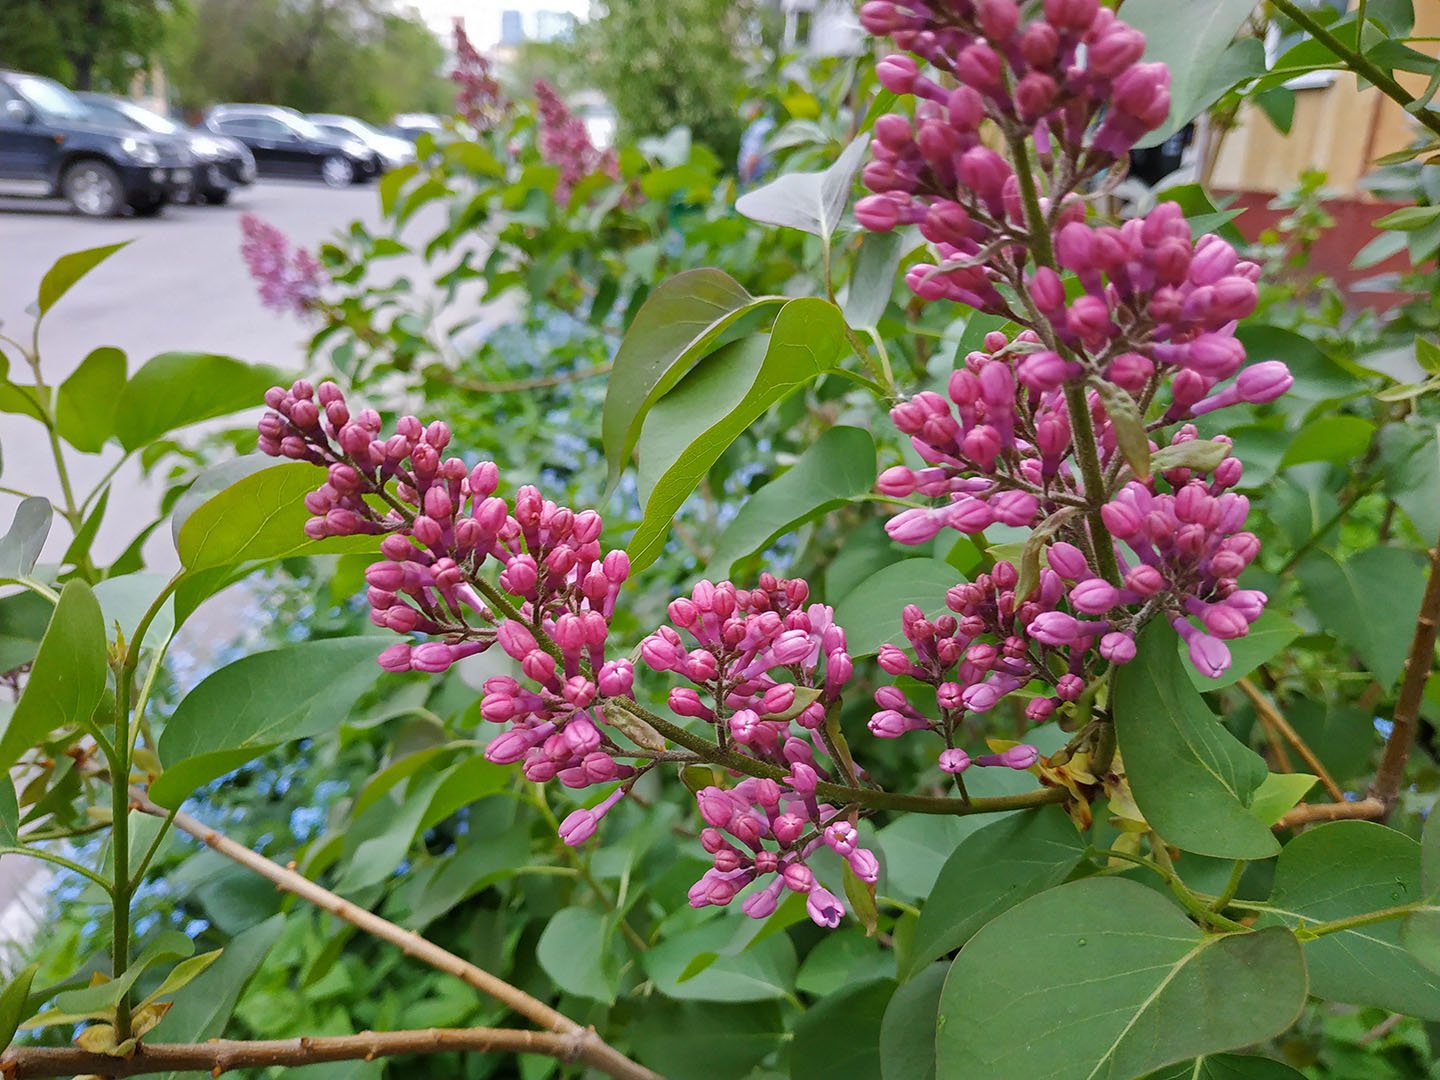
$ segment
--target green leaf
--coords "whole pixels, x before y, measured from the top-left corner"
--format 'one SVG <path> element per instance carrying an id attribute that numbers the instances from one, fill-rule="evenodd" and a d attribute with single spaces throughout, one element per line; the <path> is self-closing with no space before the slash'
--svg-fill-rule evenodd
<path id="1" fill-rule="evenodd" d="M 881 1080 L 934 1080 L 936 1069 L 936 1029 L 940 997 L 949 968 L 948 964 L 939 963 L 931 965 L 897 989 L 887 1007 L 882 1024 L 880 1038 Z"/>
<path id="2" fill-rule="evenodd" d="M 1363 456 L 1377 430 L 1373 423 L 1358 416 L 1333 415 L 1319 418 L 1303 427 L 1287 449 L 1280 463 L 1281 469 L 1308 462 L 1319 461 L 1349 463 L 1357 461 Z"/>
<path id="3" fill-rule="evenodd" d="M 187 935 L 175 930 L 164 930 L 157 935 L 138 958 L 134 959 L 123 975 L 92 986 L 59 994 L 55 1000 L 56 1011 L 67 1015 L 100 1019 L 120 1001 L 142 974 L 152 966 L 163 961 L 188 958 L 194 951 L 194 943 Z"/>
<path id="4" fill-rule="evenodd" d="M 963 579 L 951 565 L 936 558 L 902 559 L 881 569 L 845 595 L 836 605 L 836 623 L 846 629 L 849 654 L 856 658 L 875 654 L 882 644 L 902 642 L 901 617 L 903 609 L 907 604 L 916 604 L 932 617 L 944 611 L 946 592 Z"/>
<path id="5" fill-rule="evenodd" d="M 563 992 L 607 1004 L 614 1004 L 618 985 L 618 976 L 606 954 L 609 935 L 605 918 L 589 908 L 571 907 L 559 911 L 549 920 L 536 946 L 536 957 L 542 969 Z"/>
<path id="6" fill-rule="evenodd" d="M 1367 668 L 1386 689 L 1392 686 L 1402 671 L 1413 633 L 1426 577 L 1420 561 L 1413 553 L 1390 547 L 1370 547 L 1352 555 L 1342 564 L 1323 551 L 1307 556 L 1295 570 L 1307 604 L 1325 630 L 1356 651 Z"/>
<path id="7" fill-rule="evenodd" d="M 797 229 L 828 241 L 838 226 L 848 201 L 855 175 L 868 147 L 868 139 L 861 137 L 851 142 L 829 168 L 819 172 L 800 172 L 781 175 L 770 183 L 741 195 L 734 207 L 741 215 L 761 223 Z"/>
<path id="8" fill-rule="evenodd" d="M 0 581 L 15 581 L 29 576 L 39 558 L 50 530 L 53 519 L 53 509 L 48 499 L 32 496 L 22 500 L 17 508 L 9 530 L 0 541 Z"/>
<path id="9" fill-rule="evenodd" d="M 1435 497 L 1440 490 L 1440 427 L 1427 424 L 1409 424 L 1389 423 L 1381 430 L 1378 441 L 1384 492 L 1401 507 L 1422 536 L 1429 538 L 1440 534 L 1440 500 Z"/>
<path id="10" fill-rule="evenodd" d="M 855 329 L 875 329 L 889 304 L 894 289 L 898 268 L 905 252 L 915 242 L 906 229 L 884 233 L 865 232 L 861 241 L 842 307 L 845 319 Z"/>
<path id="11" fill-rule="evenodd" d="M 1414 231 L 1422 228 L 1440 218 L 1440 206 L 1412 206 L 1402 208 L 1385 215 L 1372 223 L 1374 228 L 1402 231 Z"/>
<path id="12" fill-rule="evenodd" d="M 787 471 L 750 496 L 716 542 L 707 573 L 716 578 L 728 578 L 736 561 L 763 549 L 800 524 L 823 515 L 870 489 L 877 475 L 875 442 L 867 430 L 839 425 L 824 432 Z"/>
<path id="13" fill-rule="evenodd" d="M 475 843 L 459 852 L 439 868 L 412 900 L 410 913 L 404 924 L 409 927 L 420 929 L 448 914 L 464 901 L 489 885 L 512 875 L 519 868 L 526 866 L 530 859 L 529 839 L 523 829 L 510 828 L 502 830 L 494 837 Z"/>
<path id="14" fill-rule="evenodd" d="M 788 1037 L 778 1006 L 772 1003 L 729 1004 L 708 1002 L 672 1002 L 662 998 L 648 999 L 631 1032 L 637 1057 L 670 1080 L 743 1080 Z"/>
<path id="15" fill-rule="evenodd" d="M 1134 400 L 1127 391 L 1107 380 L 1096 379 L 1089 384 L 1095 389 L 1110 420 L 1119 447 L 1127 462 L 1138 477 L 1144 479 L 1150 476 L 1150 459 L 1149 440 L 1144 421 Z"/>
<path id="16" fill-rule="evenodd" d="M 881 979 L 855 985 L 824 998 L 805 1012 L 796 1025 L 791 1053 L 791 1080 L 852 1080 L 879 1076 L 881 1071 L 881 1031 L 887 1008 L 896 990 L 895 980 Z"/>
<path id="17" fill-rule="evenodd" d="M 1265 825 L 1273 825 L 1303 798 L 1318 781 L 1317 776 L 1301 773 L 1269 773 L 1255 793 L 1249 811 Z"/>
<path id="18" fill-rule="evenodd" d="M 41 282 L 38 295 L 38 308 L 41 316 L 48 312 L 71 287 L 98 265 L 132 241 L 124 241 L 71 253 L 60 257 L 46 273 Z"/>
<path id="19" fill-rule="evenodd" d="M 381 671 L 375 660 L 380 642 L 372 636 L 314 641 L 249 655 L 212 673 L 183 698 L 159 738 L 158 751 L 166 770 L 151 788 L 151 799 L 166 808 L 175 807 L 199 787 L 286 741 L 315 736 L 332 729 L 347 715 L 355 700 L 373 684 Z"/>
<path id="20" fill-rule="evenodd" d="M 1146 35 L 1145 61 L 1167 63 L 1171 73 L 1171 116 L 1164 127 L 1141 140 L 1140 147 L 1158 145 L 1218 98 L 1242 74 L 1217 87 L 1215 68 L 1238 31 L 1255 10 L 1250 0 L 1213 0 L 1207 3 L 1176 5 L 1170 0 L 1128 0 L 1124 10 L 1124 20 Z M 1263 66 L 1263 47 L 1260 56 Z"/>
<path id="21" fill-rule="evenodd" d="M 608 484 L 613 487 L 635 447 L 648 411 L 706 355 L 752 330 L 756 321 L 785 302 L 781 297 L 754 298 L 730 276 L 717 269 L 703 268 L 683 272 L 666 280 L 645 299 L 620 344 L 609 379 L 601 419 L 602 442 L 605 447 L 609 472 Z"/>
<path id="22" fill-rule="evenodd" d="M 105 689 L 108 674 L 107 640 L 100 608 L 90 587 L 77 580 L 66 583 L 42 641 L 26 685 L 0 736 L 0 770 L 9 770 L 26 750 L 62 725 L 89 720 Z"/>
<path id="23" fill-rule="evenodd" d="M 1021 901 L 1064 882 L 1083 858 L 1085 845 L 1068 816 L 1058 808 L 1041 808 L 1012 816 L 977 830 L 956 848 L 944 864 L 917 923 L 911 945 L 907 975 L 912 975 L 933 961 L 964 945 L 987 921 Z"/>
<path id="24" fill-rule="evenodd" d="M 1044 892 L 1007 911 L 980 930 L 952 966 L 941 997 L 937 1039 L 937 1080 L 1015 1080 L 1020 1077 L 1044 1077 L 1048 1080 L 1127 1080 L 1175 1061 L 1250 1045 L 1280 1034 L 1299 1016 L 1306 998 L 1305 964 L 1296 937 L 1284 929 L 1211 936 L 1198 928 L 1164 895 L 1130 880 L 1102 877 L 1078 881 Z"/>
<path id="25" fill-rule="evenodd" d="M 0 671 L 10 671 L 34 660 L 54 609 L 49 599 L 25 589 L 0 598 Z"/>
<path id="26" fill-rule="evenodd" d="M 1305 1080 L 1305 1075 L 1279 1061 L 1261 1056 L 1229 1054 L 1220 1054 L 1183 1062 L 1148 1075 L 1144 1080 Z"/>
<path id="27" fill-rule="evenodd" d="M 107 484 L 103 489 L 95 505 L 84 519 L 61 558 L 62 565 L 80 567 L 89 556 L 90 551 L 108 505 L 111 487 Z"/>
<path id="28" fill-rule="evenodd" d="M 285 924 L 284 916 L 275 915 L 231 939 L 218 961 L 191 983 L 187 993 L 180 996 L 150 1036 L 151 1042 L 200 1043 L 222 1034 L 240 996 L 279 938 Z M 178 1080 L 182 1077 L 195 1077 L 194 1073 L 168 1073 L 161 1080 Z"/>
<path id="29" fill-rule="evenodd" d="M 187 986 L 212 966 L 221 956 L 224 950 L 218 949 L 191 957 L 176 965 L 167 975 L 160 985 L 141 1002 L 142 1006 L 156 1002 Z"/>
<path id="30" fill-rule="evenodd" d="M 146 362 L 123 387 L 116 410 L 116 434 L 124 449 L 133 451 L 174 429 L 242 410 L 262 407 L 264 391 L 282 379 L 279 370 L 263 365 L 250 365 L 230 357 L 203 353 L 172 352 L 158 355 Z"/>
<path id="31" fill-rule="evenodd" d="M 1237 682 L 1277 656 L 1301 634 L 1301 628 L 1280 614 L 1267 610 L 1253 623 L 1245 637 L 1226 642 L 1232 657 L 1231 666 L 1217 679 L 1211 679 L 1197 671 L 1186 659 L 1186 646 L 1176 637 L 1177 652 L 1182 658 L 1182 664 L 1191 683 L 1198 690 L 1211 691 L 1233 685 Z"/>
<path id="32" fill-rule="evenodd" d="M 637 446 L 640 460 L 639 486 L 645 514 L 628 548 L 632 566 L 638 570 L 650 565 L 660 554 L 675 513 L 722 454 L 755 420 L 808 382 L 832 368 L 844 347 L 844 324 L 837 307 L 816 297 L 788 301 L 776 317 L 771 333 L 737 341 L 705 360 L 651 410 Z"/>
<path id="33" fill-rule="evenodd" d="M 378 552 L 378 536 L 355 536 L 312 541 L 304 535 L 304 526 L 311 516 L 304 504 L 304 496 L 325 482 L 325 470 L 307 462 L 285 462 L 242 477 L 190 512 L 178 530 L 176 543 L 181 562 L 189 572 L 307 554 L 344 554 Z"/>
<path id="34" fill-rule="evenodd" d="M 1171 844 L 1195 853 L 1230 859 L 1263 859 L 1275 854 L 1280 847 L 1268 828 L 1251 813 L 1249 803 L 1268 773 L 1262 758 L 1240 742 L 1211 713 L 1183 670 L 1173 630 L 1157 619 L 1140 634 L 1137 658 L 1118 669 L 1115 682 L 1114 718 L 1118 743 L 1135 800 L 1149 823 Z"/>
<path id="35" fill-rule="evenodd" d="M 19 972 L 5 986 L 4 990 L 0 992 L 0 1053 L 12 1043 L 21 1021 L 26 1017 L 26 1007 L 33 980 L 39 969 L 40 964 L 33 964 Z"/>
<path id="36" fill-rule="evenodd" d="M 126 354 L 119 349 L 103 347 L 92 351 L 81 364 L 59 387 L 56 400 L 56 428 L 61 437 L 81 452 L 98 453 L 114 431 L 127 371 Z"/>
<path id="37" fill-rule="evenodd" d="M 1421 839 L 1420 898 L 1429 907 L 1407 917 L 1402 925 L 1401 940 L 1412 956 L 1433 973 L 1440 973 L 1440 814 L 1435 814 L 1433 810 L 1427 815 Z"/>
<path id="38" fill-rule="evenodd" d="M 1373 822 L 1345 821 L 1314 826 L 1286 844 L 1276 864 L 1274 888 L 1261 922 L 1295 927 L 1360 915 L 1421 900 L 1421 845 L 1403 834 Z M 1370 1005 L 1431 1020 L 1440 1019 L 1440 975 L 1423 967 L 1401 943 L 1401 922 L 1395 919 L 1326 934 L 1303 943 L 1311 993 L 1319 998 L 1359 1005 Z"/>
<path id="39" fill-rule="evenodd" d="M 1293 126 L 1296 102 L 1295 91 L 1281 85 L 1253 95 L 1251 100 L 1265 115 L 1279 134 L 1289 135 Z"/>
<path id="40" fill-rule="evenodd" d="M 20 813 L 17 793 L 14 781 L 8 774 L 0 782 L 0 847 L 11 848 L 20 846 L 19 834 L 20 822 Z"/>
<path id="41" fill-rule="evenodd" d="M 640 956 L 640 962 L 658 992 L 672 999 L 725 1002 L 769 1001 L 783 998 L 793 993 L 796 968 L 794 945 L 788 935 L 782 933 L 756 939 L 750 947 L 734 955 L 722 954 L 736 932 L 736 918 L 719 917 L 687 932 L 668 938 Z M 686 972 L 694 958 L 705 953 L 715 953 L 717 958 L 697 974 Z"/>

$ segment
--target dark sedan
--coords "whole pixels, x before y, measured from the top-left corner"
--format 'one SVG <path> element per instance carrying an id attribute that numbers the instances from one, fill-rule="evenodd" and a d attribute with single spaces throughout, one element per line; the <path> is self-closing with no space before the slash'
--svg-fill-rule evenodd
<path id="1" fill-rule="evenodd" d="M 122 131 L 96 123 L 85 105 L 72 92 L 50 79 L 26 73 L 0 70 L 0 189 L 7 193 L 66 198 L 78 212 L 93 217 L 116 216 L 128 209 L 142 217 L 158 213 L 178 189 L 189 185 L 192 176 L 189 154 L 182 146 L 168 146 L 145 134 Z"/>
<path id="2" fill-rule="evenodd" d="M 145 132 L 158 141 L 164 140 L 184 145 L 194 162 L 193 196 L 198 200 L 218 205 L 226 202 L 234 189 L 252 183 L 256 174 L 255 160 L 243 143 L 227 137 L 189 129 L 164 116 L 125 98 L 90 92 L 76 94 L 87 106 L 96 120 L 116 128 Z"/>
<path id="3" fill-rule="evenodd" d="M 329 136 L 307 119 L 294 111 L 273 106 L 219 105 L 207 112 L 204 127 L 210 132 L 239 140 L 250 149 L 261 175 L 294 178 L 308 177 L 322 179 L 328 186 L 341 187 L 373 178 L 381 169 L 380 158 L 360 141 Z"/>

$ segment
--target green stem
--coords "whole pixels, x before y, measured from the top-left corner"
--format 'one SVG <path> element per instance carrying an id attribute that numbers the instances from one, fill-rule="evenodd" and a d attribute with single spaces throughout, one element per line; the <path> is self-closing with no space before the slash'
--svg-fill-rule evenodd
<path id="1" fill-rule="evenodd" d="M 171 809 L 167 817 L 163 820 L 133 877 L 135 883 L 142 882 L 149 866 L 171 826 L 178 811 L 178 807 Z"/>
<path id="2" fill-rule="evenodd" d="M 117 694 L 114 743 L 115 754 L 111 761 L 113 885 L 111 889 L 112 905 L 112 978 L 118 979 L 128 970 L 130 958 L 130 907 L 133 883 L 129 874 L 130 846 L 128 778 L 130 770 L 129 753 L 128 694 Z M 130 997 L 127 992 L 116 1005 L 116 1042 L 123 1042 L 131 1037 L 131 1018 Z M 122 675 L 116 683 L 128 681 Z"/>
<path id="3" fill-rule="evenodd" d="M 1243 860 L 1236 860 L 1224 890 L 1209 906 L 1210 910 L 1217 913 L 1224 911 L 1237 892 L 1247 863 Z"/>
<path id="4" fill-rule="evenodd" d="M 42 849 L 20 845 L 0 847 L 0 855 L 23 855 L 58 866 L 85 877 L 102 888 L 108 893 L 112 892 L 111 883 L 98 874 L 84 866 L 57 854 Z"/>
<path id="5" fill-rule="evenodd" d="M 1388 73 L 1369 60 L 1358 48 L 1352 48 L 1314 18 L 1312 14 L 1290 0 L 1272 0 L 1273 6 L 1311 36 L 1340 58 L 1350 70 L 1366 79 L 1384 94 L 1408 109 L 1417 100 Z M 1440 134 L 1440 114 L 1423 107 L 1412 114 L 1423 125 L 1436 134 Z M 1363 23 L 1357 34 L 1357 44 L 1361 39 Z"/>
<path id="6" fill-rule="evenodd" d="M 1063 788 L 1042 787 L 1018 796 L 976 797 L 966 800 L 947 797 L 902 794 L 821 782 L 815 790 L 821 799 L 840 805 L 854 804 L 871 808 L 939 815 L 965 815 L 1003 812 L 1047 805 L 1064 801 L 1069 795 Z M 750 776 L 780 780 L 787 774 L 785 770 L 772 764 L 721 749 L 710 741 L 670 722 L 627 698 L 613 698 L 608 700 L 646 722 L 667 739 L 695 752 L 708 762 Z"/>
<path id="7" fill-rule="evenodd" d="M 1121 580 L 1112 539 L 1104 523 L 1100 508 L 1106 500 L 1106 492 L 1086 392 L 1082 385 L 1067 383 L 1064 388 L 1072 435 L 1072 442 L 1083 477 L 1086 499 L 1089 504 L 1086 514 L 1091 538 L 1091 545 L 1100 575 L 1113 585 L 1120 586 Z"/>
<path id="8" fill-rule="evenodd" d="M 1365 926 L 1406 916 L 1421 911 L 1440 911 L 1440 908 L 1418 902 L 1383 909 L 1363 914 L 1297 928 L 1297 934 L 1301 934 L 1304 940 Z"/>
<path id="9" fill-rule="evenodd" d="M 1092 856 L 1102 856 L 1128 862 L 1152 871 L 1160 877 L 1185 909 L 1198 921 L 1214 929 L 1230 931 L 1248 931 L 1247 927 L 1225 917 L 1209 907 L 1185 885 L 1174 871 L 1153 860 L 1140 855 L 1113 849 L 1092 849 L 1088 852 Z"/>
<path id="10" fill-rule="evenodd" d="M 1082 385 L 1066 383 L 1065 394 L 1074 450 L 1083 477 L 1091 544 L 1101 576 L 1115 586 L 1121 584 L 1113 543 L 1099 511 L 1107 495 L 1086 394 Z M 1024 135 L 1009 134 L 1007 140 L 1025 212 L 1027 234 L 1037 265 L 1051 269 L 1055 267 L 1053 248 L 1037 190 Z"/>

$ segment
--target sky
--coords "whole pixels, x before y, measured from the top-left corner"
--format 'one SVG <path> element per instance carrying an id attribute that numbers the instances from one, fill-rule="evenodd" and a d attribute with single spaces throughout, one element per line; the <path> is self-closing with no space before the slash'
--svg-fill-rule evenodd
<path id="1" fill-rule="evenodd" d="M 468 34 L 478 47 L 487 48 L 499 40 L 501 12 L 508 9 L 521 11 L 529 30 L 535 12 L 541 10 L 566 11 L 582 17 L 588 13 L 591 0 L 403 0 L 416 8 L 437 33 L 448 35 L 453 17 L 464 17 Z"/>

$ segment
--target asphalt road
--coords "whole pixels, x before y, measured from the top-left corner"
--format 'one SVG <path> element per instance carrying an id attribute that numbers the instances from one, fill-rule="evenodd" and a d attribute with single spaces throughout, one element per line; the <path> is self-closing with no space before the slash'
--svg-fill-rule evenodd
<path id="1" fill-rule="evenodd" d="M 166 351 L 207 351 L 283 367 L 296 367 L 309 330 L 299 319 L 262 309 L 239 252 L 241 214 L 249 211 L 278 226 L 294 241 L 312 248 L 356 219 L 378 221 L 378 196 L 373 185 L 337 191 L 315 184 L 262 181 L 235 194 L 227 206 L 172 206 L 159 219 L 86 220 L 60 202 L 3 198 L 0 207 L 0 331 L 28 341 L 33 323 L 26 310 L 34 301 L 41 278 L 59 255 L 128 239 L 133 242 L 96 269 L 47 315 L 40 340 L 44 375 L 53 386 L 73 370 L 93 348 L 104 345 L 124 349 L 132 372 L 151 356 Z M 25 417 L 0 413 L 0 442 L 4 469 L 0 485 L 58 497 L 56 473 L 39 425 Z M 117 556 L 152 513 L 160 492 L 142 479 L 138 465 L 129 462 L 117 475 L 107 522 L 94 545 L 99 561 Z M 100 455 L 69 454 L 69 464 L 76 487 L 86 492 L 118 458 L 119 450 L 112 446 Z M 175 565 L 167 529 L 153 535 L 145 553 L 160 571 Z M 69 538 L 57 523 L 45 557 L 58 558 Z M 0 494 L 0 534 L 8 527 L 17 499 Z M 12 361 L 11 380 L 29 382 L 27 373 Z"/>

